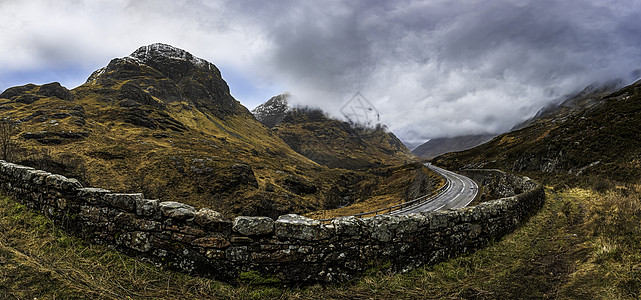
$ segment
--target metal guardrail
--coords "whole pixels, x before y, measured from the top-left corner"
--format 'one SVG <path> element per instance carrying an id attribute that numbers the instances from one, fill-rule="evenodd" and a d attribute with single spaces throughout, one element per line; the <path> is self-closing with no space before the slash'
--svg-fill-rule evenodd
<path id="1" fill-rule="evenodd" d="M 448 189 L 451 184 L 451 180 L 446 177 L 445 176 L 446 182 L 442 187 L 440 187 L 435 194 L 427 195 L 422 196 L 416 199 L 392 206 L 372 211 L 351 215 L 332 218 L 326 219 L 318 219 L 318 221 L 324 222 L 328 222 L 338 218 L 351 216 L 359 218 L 366 218 L 364 217 L 370 215 L 374 216 L 379 214 L 390 213 L 394 211 L 413 206 L 429 202 L 434 200 L 443 194 Z"/>

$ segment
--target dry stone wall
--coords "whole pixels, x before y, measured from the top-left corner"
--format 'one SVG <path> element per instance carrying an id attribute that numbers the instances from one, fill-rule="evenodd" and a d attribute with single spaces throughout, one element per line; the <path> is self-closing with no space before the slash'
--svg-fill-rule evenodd
<path id="1" fill-rule="evenodd" d="M 365 219 L 350 217 L 336 219 L 328 224 L 296 215 L 283 215 L 276 220 L 266 217 L 237 217 L 232 220 L 211 209 L 205 208 L 198 209 L 182 203 L 145 199 L 142 194 L 115 193 L 99 188 L 83 187 L 77 180 L 27 167 L 0 161 L 0 189 L 28 206 L 43 213 L 61 227 L 79 236 L 167 267 L 232 282 L 246 271 L 287 282 L 326 282 L 346 280 L 357 276 L 375 262 L 388 264 L 393 271 L 405 272 L 424 264 L 431 264 L 480 248 L 510 232 L 530 215 L 542 207 L 545 195 L 542 187 L 526 178 L 522 180 L 524 192 L 518 195 L 484 203 L 464 209 L 396 216 L 382 215 Z"/>

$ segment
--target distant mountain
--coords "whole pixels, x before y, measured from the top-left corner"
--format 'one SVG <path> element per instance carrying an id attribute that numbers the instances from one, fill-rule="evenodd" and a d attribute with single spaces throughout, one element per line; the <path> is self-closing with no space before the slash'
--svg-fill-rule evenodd
<path id="1" fill-rule="evenodd" d="M 557 110 L 545 115 L 523 128 L 498 136 L 489 142 L 466 151 L 442 155 L 434 159 L 434 163 L 454 169 L 467 168 L 499 168 L 512 171 L 529 173 L 542 178 L 554 178 L 555 182 L 584 182 L 591 178 L 612 179 L 617 181 L 634 182 L 641 176 L 641 132 L 638 127 L 641 122 L 641 80 L 612 93 L 599 89 L 579 94 L 565 102 L 576 103 L 570 107 L 562 106 Z"/>
<path id="2" fill-rule="evenodd" d="M 423 158 L 430 159 L 446 153 L 460 151 L 469 149 L 489 141 L 496 135 L 467 135 L 448 138 L 439 138 L 431 139 L 427 142 L 419 146 L 411 152 L 416 155 Z"/>
<path id="3" fill-rule="evenodd" d="M 271 128 L 279 124 L 287 115 L 291 108 L 288 102 L 290 96 L 287 92 L 273 97 L 266 102 L 261 104 L 251 111 L 255 118 L 264 125 Z"/>
<path id="4" fill-rule="evenodd" d="M 381 125 L 371 128 L 353 126 L 346 122 L 329 117 L 319 109 L 303 107 L 291 107 L 288 103 L 289 94 L 283 94 L 272 98 L 252 111 L 257 119 L 272 130 L 295 151 L 320 164 L 331 168 L 362 169 L 396 165 L 413 161 L 416 159 L 398 138 Z"/>

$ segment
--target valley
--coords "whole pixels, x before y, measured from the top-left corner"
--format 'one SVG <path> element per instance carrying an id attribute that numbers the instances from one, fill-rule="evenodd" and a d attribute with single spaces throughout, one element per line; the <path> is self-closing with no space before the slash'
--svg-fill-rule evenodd
<path id="1" fill-rule="evenodd" d="M 503 134 L 436 139 L 414 150 L 431 158 L 432 167 L 414 155 L 383 125 L 365 129 L 334 118 L 319 109 L 289 104 L 289 94 L 277 95 L 251 112 L 233 98 L 217 67 L 180 49 L 164 44 L 147 45 L 93 73 L 85 83 L 69 91 L 58 83 L 39 85 L 31 84 L 10 88 L 0 94 L 0 119 L 12 130 L 2 146 L 5 160 L 77 179 L 82 186 L 106 188 L 116 193 L 143 193 L 138 201 L 161 204 L 162 231 L 126 236 L 115 234 L 114 242 L 134 255 L 150 257 L 145 241 L 185 244 L 209 259 L 241 264 L 234 285 L 165 270 L 73 236 L 4 194 L 0 199 L 0 269 L 0 296 L 22 298 L 50 294 L 63 299 L 90 295 L 104 299 L 177 297 L 208 298 L 337 298 L 353 297 L 386 298 L 518 298 L 526 294 L 536 298 L 636 298 L 641 292 L 638 249 L 640 147 L 641 80 L 622 88 L 618 82 L 588 87 Z M 283 278 L 295 276 L 284 271 L 304 256 L 309 268 L 321 268 L 320 257 L 328 252 L 336 265 L 362 275 L 343 284 L 293 286 L 269 274 L 241 268 L 262 262 Z M 357 244 L 368 240 L 381 253 L 411 253 L 413 242 L 434 239 L 420 246 L 431 250 L 443 248 L 455 254 L 444 261 L 437 250 L 434 259 L 412 254 L 417 263 L 397 275 L 399 262 L 407 263 L 402 255 L 360 266 L 361 261 L 341 262 L 340 256 L 360 257 L 370 245 Z M 375 211 L 438 192 L 444 187 L 448 195 L 431 203 L 429 209 L 414 207 L 364 221 L 346 217 L 324 223 L 317 221 Z M 221 229 L 204 232 L 206 226 L 175 211 L 183 209 L 192 214 L 212 211 Z M 479 169 L 498 169 L 497 175 L 472 176 L 475 182 L 450 172 L 473 173 Z M 120 218 L 148 217 L 135 206 L 124 213 L 106 205 Z M 537 191 L 546 198 L 540 212 L 533 200 Z M 333 283 L 332 272 L 318 271 L 318 277 Z M 78 204 L 81 218 L 95 218 L 81 214 L 92 210 Z M 53 205 L 62 210 L 72 207 L 59 200 Z M 515 231 L 502 233 L 502 226 L 509 223 Z M 457 205 L 440 203 L 461 198 Z M 543 184 L 538 190 L 530 179 Z M 461 181 L 454 190 L 450 182 Z"/>

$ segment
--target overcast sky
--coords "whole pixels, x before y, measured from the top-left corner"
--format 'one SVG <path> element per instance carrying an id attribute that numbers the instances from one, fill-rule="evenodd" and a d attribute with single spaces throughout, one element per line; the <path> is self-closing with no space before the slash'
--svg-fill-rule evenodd
<path id="1" fill-rule="evenodd" d="M 278 1 L 119 0 L 19 1 L 0 0 L 0 89 L 22 84 L 58 81 L 69 88 L 82 84 L 92 71 L 106 65 L 112 58 L 126 56 L 142 45 L 160 42 L 182 48 L 219 66 L 235 98 L 250 109 L 279 93 L 289 91 L 296 102 L 320 107 L 335 115 L 346 100 L 359 90 L 380 112 L 382 121 L 408 145 L 413 146 L 430 138 L 468 134 L 500 133 L 534 114 L 547 103 L 596 82 L 621 78 L 628 83 L 638 79 L 641 67 L 641 4 L 637 1 L 602 0 L 513 0 L 412 1 L 408 0 Z"/>

